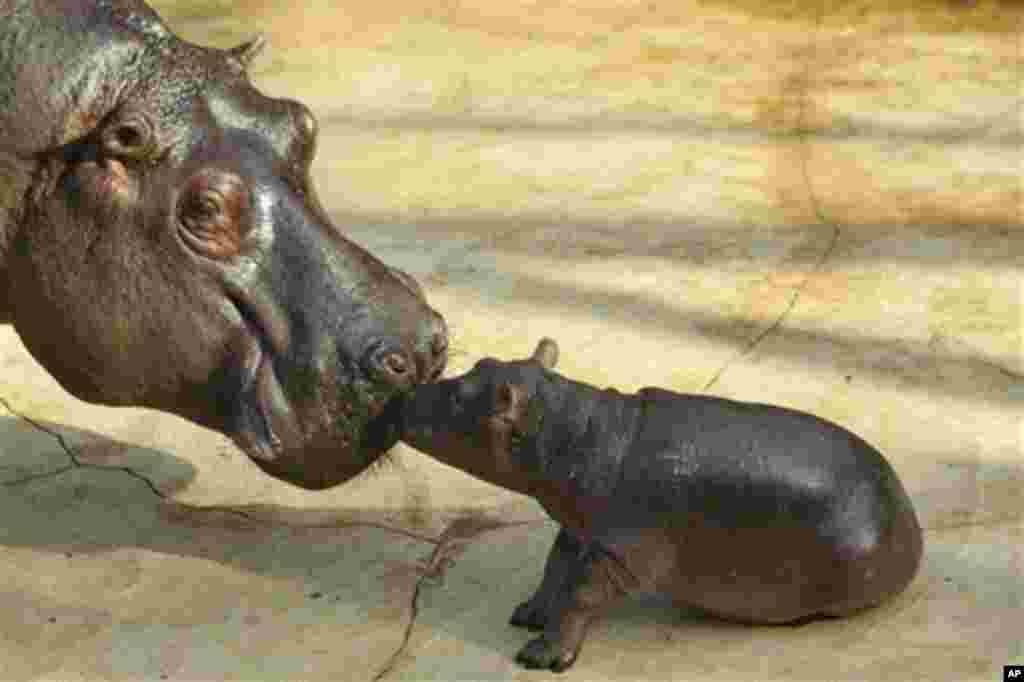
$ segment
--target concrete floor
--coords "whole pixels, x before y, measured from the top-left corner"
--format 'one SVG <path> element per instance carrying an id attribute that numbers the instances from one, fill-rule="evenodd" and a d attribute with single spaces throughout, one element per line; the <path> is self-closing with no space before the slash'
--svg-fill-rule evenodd
<path id="1" fill-rule="evenodd" d="M 266 91 L 305 100 L 323 123 L 316 173 L 322 199 L 353 238 L 419 277 L 453 329 L 453 374 L 483 356 L 524 357 L 544 334 L 559 340 L 563 374 L 626 391 L 648 385 L 796 406 L 845 424 L 886 453 L 911 493 L 927 532 L 921 573 L 903 596 L 861 616 L 792 628 L 727 625 L 651 602 L 632 603 L 596 626 L 568 680 L 999 680 L 1004 664 L 1024 662 L 1024 224 L 1021 14 L 1006 12 L 1004 33 L 933 32 L 934 23 L 908 14 L 873 14 L 859 23 L 785 21 L 735 12 L 724 2 L 589 0 L 563 4 L 489 0 L 294 3 L 166 0 L 154 4 L 186 38 L 224 46 L 263 30 L 272 46 L 254 72 Z M 0 332 L 0 604 L 0 678 L 7 680 L 545 680 L 549 674 L 523 671 L 511 659 L 529 635 L 505 624 L 512 610 L 537 584 L 555 527 L 529 499 L 483 484 L 400 445 L 387 464 L 338 489 L 309 494 L 265 477 L 224 439 L 165 414 L 88 406 L 69 397 L 29 358 L 11 329 Z M 967 20 L 993 8 L 984 2 L 956 10 Z"/>

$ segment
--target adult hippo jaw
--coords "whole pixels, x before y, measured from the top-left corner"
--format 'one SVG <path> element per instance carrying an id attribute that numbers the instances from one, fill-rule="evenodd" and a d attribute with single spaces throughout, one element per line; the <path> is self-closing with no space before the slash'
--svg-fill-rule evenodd
<path id="1" fill-rule="evenodd" d="M 423 381 L 433 381 L 442 373 L 447 355 L 447 337 L 443 319 L 425 305 L 421 290 L 410 287 L 407 274 L 386 268 L 366 252 L 338 237 L 326 220 L 305 209 L 313 200 L 308 192 L 301 202 L 271 178 L 256 182 L 255 197 L 245 204 L 248 223 L 241 249 L 225 263 L 222 251 L 234 252 L 235 231 L 220 239 L 216 228 L 194 230 L 183 219 L 177 229 L 184 251 L 198 253 L 195 261 L 222 285 L 237 324 L 219 384 L 227 394 L 225 403 L 236 406 L 223 428 L 262 469 L 286 481 L 301 478 L 309 488 L 310 460 L 330 464 L 330 481 L 354 476 L 395 443 L 392 411 L 383 414 L 388 404 Z M 229 150 L 239 156 L 249 135 L 228 135 L 227 147 L 214 156 L 224 160 Z M 204 199 L 210 180 L 210 163 L 204 163 L 195 180 Z M 225 173 L 227 187 L 242 187 L 233 178 L 257 173 L 256 167 Z M 198 215 L 219 214 L 214 205 L 195 207 Z M 217 199 L 227 207 L 234 203 L 229 191 Z M 203 202 L 179 197 L 178 206 Z M 274 228 L 281 225 L 291 226 L 284 233 Z M 347 458 L 338 458 L 338 452 L 351 453 Z"/>
<path id="2" fill-rule="evenodd" d="M 317 137 L 313 115 L 298 102 L 264 97 L 251 84 L 244 69 L 258 47 L 254 42 L 223 52 L 179 41 L 143 2 L 17 0 L 0 4 L 0 321 L 11 321 L 31 354 L 72 394 L 95 403 L 149 407 L 175 413 L 229 435 L 258 466 L 273 476 L 313 490 L 339 484 L 363 470 L 396 442 L 390 401 L 442 372 L 448 347 L 445 326 L 410 276 L 388 267 L 340 234 L 320 207 L 308 176 Z"/>
<path id="3" fill-rule="evenodd" d="M 220 426 L 262 469 L 285 480 L 301 479 L 307 487 L 320 487 L 309 482 L 311 460 L 330 464 L 330 481 L 355 475 L 395 443 L 390 415 L 381 414 L 393 398 L 440 375 L 448 352 L 444 321 L 425 304 L 422 292 L 405 273 L 387 268 L 360 248 L 340 238 L 319 209 L 309 189 L 298 196 L 272 174 L 261 174 L 261 140 L 249 132 L 231 131 L 194 161 L 195 171 L 175 198 L 171 232 L 196 268 L 221 287 L 233 335 L 214 385 L 223 398 L 225 423 Z M 338 457 L 339 452 L 352 453 L 347 459 Z"/>

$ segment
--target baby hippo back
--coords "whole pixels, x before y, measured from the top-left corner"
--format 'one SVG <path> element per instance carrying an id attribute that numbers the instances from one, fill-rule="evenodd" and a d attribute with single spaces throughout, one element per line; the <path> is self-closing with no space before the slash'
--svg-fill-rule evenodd
<path id="1" fill-rule="evenodd" d="M 666 583 L 649 586 L 673 593 L 683 601 L 730 618 L 760 622 L 785 622 L 811 615 L 842 615 L 880 602 L 903 589 L 916 572 L 922 550 L 921 531 L 909 498 L 892 467 L 877 450 L 850 432 L 822 418 L 781 407 L 678 394 L 660 389 L 645 389 L 633 396 L 616 396 L 633 403 L 637 411 L 634 433 L 620 453 L 590 453 L 577 476 L 584 491 L 603 501 L 592 534 L 632 565 L 663 563 L 670 555 L 676 565 L 659 573 Z M 610 495 L 600 489 L 609 478 L 618 480 Z M 607 468 L 617 460 L 619 470 L 615 476 Z"/>

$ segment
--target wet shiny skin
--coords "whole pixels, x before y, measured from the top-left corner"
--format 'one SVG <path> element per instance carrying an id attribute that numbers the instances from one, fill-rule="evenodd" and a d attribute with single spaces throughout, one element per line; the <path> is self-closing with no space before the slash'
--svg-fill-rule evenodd
<path id="1" fill-rule="evenodd" d="M 544 339 L 532 358 L 508 363 L 486 358 L 465 375 L 419 388 L 404 406 L 403 439 L 431 456 L 492 483 L 534 496 L 562 527 L 536 594 L 514 612 L 511 623 L 544 632 L 521 651 L 518 660 L 526 666 L 563 670 L 573 665 L 592 618 L 617 598 L 631 592 L 664 592 L 684 606 L 694 606 L 724 618 L 751 623 L 789 623 L 817 616 L 842 616 L 876 605 L 902 591 L 916 574 L 922 551 L 922 535 L 915 511 L 897 475 L 879 452 L 849 431 L 812 415 L 774 406 L 746 403 L 650 388 L 628 395 L 571 381 L 553 372 L 558 347 Z"/>
<path id="2" fill-rule="evenodd" d="M 267 97 L 253 87 L 245 70 L 259 51 L 258 41 L 224 51 L 181 42 L 141 0 L 53 2 L 18 0 L 0 5 L 0 188 L 0 321 L 11 321 L 31 353 L 71 394 L 96 403 L 144 406 L 172 412 L 229 435 L 267 473 L 300 486 L 317 489 L 339 484 L 363 470 L 394 443 L 375 422 L 391 399 L 438 375 L 447 360 L 447 328 L 414 281 L 343 237 L 318 202 L 309 174 L 318 132 L 314 114 L 297 101 Z"/>

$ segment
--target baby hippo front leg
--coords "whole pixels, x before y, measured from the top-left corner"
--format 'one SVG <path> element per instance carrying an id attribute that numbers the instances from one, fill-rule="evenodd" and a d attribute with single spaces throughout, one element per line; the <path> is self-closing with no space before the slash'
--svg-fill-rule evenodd
<path id="1" fill-rule="evenodd" d="M 576 560 L 568 563 L 568 573 L 548 612 L 543 634 L 527 643 L 516 656 L 516 661 L 528 668 L 541 668 L 561 672 L 572 666 L 579 653 L 589 625 L 599 613 L 627 594 L 631 580 L 622 562 L 594 542 Z"/>
<path id="2" fill-rule="evenodd" d="M 583 548 L 579 541 L 563 527 L 559 532 L 549 553 L 545 566 L 541 584 L 531 598 L 518 606 L 511 617 L 509 623 L 514 626 L 526 628 L 530 630 L 543 630 L 549 621 L 549 617 L 564 586 L 573 569 L 573 564 L 579 561 Z"/>

